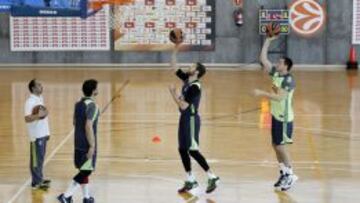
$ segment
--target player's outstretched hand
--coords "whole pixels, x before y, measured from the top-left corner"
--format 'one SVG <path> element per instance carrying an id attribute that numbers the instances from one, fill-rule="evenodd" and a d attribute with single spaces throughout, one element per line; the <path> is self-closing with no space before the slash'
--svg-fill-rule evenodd
<path id="1" fill-rule="evenodd" d="M 253 94 L 253 95 L 259 97 L 257 96 L 262 96 L 264 92 L 264 91 L 258 89 L 254 89 Z"/>

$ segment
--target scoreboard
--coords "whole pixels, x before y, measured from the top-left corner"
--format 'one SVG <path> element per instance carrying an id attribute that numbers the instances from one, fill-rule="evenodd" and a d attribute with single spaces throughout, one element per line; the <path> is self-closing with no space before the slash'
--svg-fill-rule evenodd
<path id="1" fill-rule="evenodd" d="M 290 28 L 289 11 L 284 9 L 261 9 L 259 13 L 259 34 L 264 35 L 266 34 L 266 27 L 269 23 L 274 22 L 279 24 L 280 26 L 280 34 L 286 35 L 290 33 Z"/>
<path id="2" fill-rule="evenodd" d="M 14 17 L 10 16 L 11 47 L 11 51 L 81 51 L 106 51 L 110 50 L 110 29 L 108 23 L 109 19 L 109 8 L 107 7 L 85 20 L 78 17 Z"/>

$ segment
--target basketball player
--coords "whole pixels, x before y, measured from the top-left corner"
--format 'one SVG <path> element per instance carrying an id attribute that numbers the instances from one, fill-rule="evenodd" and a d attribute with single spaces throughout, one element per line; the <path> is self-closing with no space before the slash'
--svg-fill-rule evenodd
<path id="1" fill-rule="evenodd" d="M 286 144 L 292 144 L 293 123 L 294 115 L 292 105 L 293 97 L 295 86 L 295 82 L 293 77 L 290 73 L 293 63 L 291 59 L 287 57 L 280 58 L 277 65 L 274 67 L 267 57 L 269 47 L 272 41 L 278 37 L 272 37 L 266 39 L 261 52 L 260 60 L 265 70 L 271 76 L 272 82 L 272 91 L 268 92 L 256 89 L 254 91 L 254 95 L 266 97 L 271 100 L 272 128 L 272 140 L 273 148 L 276 154 L 280 169 L 280 176 L 278 180 L 274 185 L 275 189 L 281 191 L 285 191 L 291 188 L 298 178 L 293 172 L 288 151 L 287 152 Z"/>
<path id="2" fill-rule="evenodd" d="M 177 191 L 180 193 L 185 193 L 198 186 L 198 184 L 193 173 L 192 174 L 190 155 L 194 158 L 208 175 L 208 184 L 206 192 L 210 193 L 216 189 L 219 179 L 211 170 L 206 160 L 199 151 L 200 116 L 199 116 L 198 112 L 201 96 L 201 84 L 199 79 L 205 75 L 206 71 L 205 66 L 200 63 L 194 64 L 185 72 L 180 69 L 177 69 L 176 57 L 178 50 L 178 45 L 174 50 L 172 57 L 172 66 L 178 78 L 180 78 L 183 82 L 181 94 L 178 94 L 175 86 L 170 86 L 170 92 L 174 100 L 178 106 L 181 114 L 180 117 L 178 133 L 179 151 L 183 165 L 187 175 L 187 179 L 183 187 Z"/>
<path id="3" fill-rule="evenodd" d="M 46 190 L 49 188 L 50 180 L 43 179 L 43 167 L 46 150 L 47 141 L 49 140 L 49 134 L 50 136 L 48 118 L 47 119 L 48 112 L 46 109 L 40 108 L 37 114 L 33 114 L 33 109 L 39 105 L 44 106 L 44 101 L 42 96 L 43 88 L 41 83 L 35 79 L 33 79 L 28 83 L 28 88 L 31 93 L 25 104 L 25 121 L 27 124 L 28 133 L 30 140 L 30 169 L 32 177 L 32 184 L 31 182 L 32 189 L 37 189 Z"/>
<path id="4" fill-rule="evenodd" d="M 83 84 L 82 89 L 84 96 L 75 106 L 74 117 L 75 139 L 75 165 L 79 172 L 77 175 L 75 175 L 66 192 L 58 196 L 58 200 L 62 203 L 68 203 L 72 202 L 72 196 L 77 189 L 81 186 L 83 193 L 83 203 L 91 203 L 95 202 L 94 198 L 90 196 L 89 191 L 89 177 L 92 172 L 95 168 L 96 161 L 97 147 L 97 126 L 99 114 L 99 110 L 97 105 L 95 102 L 95 98 L 98 93 L 97 87 L 98 83 L 95 79 L 86 80 Z"/>

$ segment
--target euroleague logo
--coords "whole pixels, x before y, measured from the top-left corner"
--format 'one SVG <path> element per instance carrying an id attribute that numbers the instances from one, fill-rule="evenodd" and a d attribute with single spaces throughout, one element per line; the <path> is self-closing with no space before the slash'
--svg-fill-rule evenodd
<path id="1" fill-rule="evenodd" d="M 290 23 L 293 30 L 294 31 L 299 34 L 305 36 L 310 36 L 315 34 L 319 31 L 320 31 L 324 24 L 325 24 L 326 14 L 324 9 L 319 3 L 314 0 L 295 0 L 290 6 Z"/>

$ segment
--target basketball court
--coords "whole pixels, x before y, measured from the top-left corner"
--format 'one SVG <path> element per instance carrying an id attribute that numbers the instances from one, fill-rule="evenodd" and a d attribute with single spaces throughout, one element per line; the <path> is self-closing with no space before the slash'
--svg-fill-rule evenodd
<path id="1" fill-rule="evenodd" d="M 179 89 L 182 84 L 169 68 L 170 54 L 164 59 L 168 63 L 122 63 L 123 58 L 113 60 L 118 63 L 77 63 L 64 58 L 62 63 L 56 62 L 59 58 L 48 58 L 46 63 L 29 62 L 7 63 L 0 62 L 0 121 L 0 202 L 11 203 L 56 203 L 58 195 L 66 190 L 70 181 L 77 172 L 74 166 L 74 129 L 73 122 L 74 104 L 82 97 L 81 86 L 84 80 L 95 77 L 99 83 L 96 101 L 102 110 L 107 105 L 106 111 L 100 116 L 98 126 L 98 154 L 96 171 L 91 175 L 90 191 L 96 202 L 105 203 L 234 203 L 244 202 L 265 203 L 325 203 L 336 202 L 347 203 L 360 201 L 359 187 L 360 183 L 360 74 L 355 70 L 346 70 L 345 64 L 296 64 L 292 73 L 296 81 L 293 109 L 295 113 L 294 128 L 294 142 L 289 149 L 294 170 L 299 177 L 298 182 L 287 192 L 274 191 L 273 184 L 278 175 L 278 164 L 271 143 L 271 108 L 269 99 L 253 96 L 253 89 L 271 90 L 272 80 L 261 70 L 258 61 L 250 63 L 219 63 L 204 62 L 208 71 L 202 82 L 202 98 L 199 110 L 202 120 L 200 140 L 200 148 L 213 170 L 221 179 L 217 189 L 209 194 L 205 193 L 207 182 L 207 175 L 193 160 L 193 170 L 200 186 L 188 193 L 178 194 L 177 190 L 184 183 L 185 175 L 178 150 L 178 134 L 179 111 L 169 92 L 169 84 L 175 84 Z M 45 44 L 44 35 L 38 34 L 38 48 L 33 38 L 27 42 L 22 34 L 26 23 L 34 23 L 35 18 L 24 11 L 20 4 L 14 4 L 9 1 L 6 13 L 12 16 L 9 20 L 13 30 L 17 29 L 17 38 L 13 35 L 10 47 L 16 54 L 30 49 L 40 51 L 57 51 L 70 58 L 76 51 L 93 49 L 102 51 L 101 57 L 113 51 L 132 52 L 138 55 L 139 62 L 146 59 L 144 51 L 168 52 L 173 46 L 171 42 L 160 44 L 168 36 L 161 32 L 157 43 L 146 41 L 131 43 L 136 35 L 135 31 L 123 32 L 124 27 L 134 26 L 128 20 L 115 22 L 116 16 L 139 15 L 131 12 L 125 3 L 106 2 L 112 6 L 93 12 L 104 3 L 94 2 L 91 8 L 80 2 L 53 7 L 60 16 L 36 15 L 36 20 L 49 19 L 50 23 L 73 26 L 83 18 L 92 18 L 86 29 L 95 29 L 93 36 L 80 35 L 91 40 L 86 43 L 64 43 L 60 34 L 58 43 Z M 28 83 L 35 77 L 44 86 L 43 95 L 48 110 L 51 133 L 47 148 L 44 169 L 45 176 L 51 179 L 51 187 L 46 191 L 32 189 L 29 162 L 30 148 L 24 116 L 24 104 L 29 94 Z M 200 45 L 186 39 L 181 51 L 211 52 L 215 38 L 215 25 L 205 25 L 209 33 Z M 179 53 L 182 68 L 187 68 L 193 60 L 188 60 Z M 75 203 L 83 201 L 80 190 L 72 197 Z M 281 24 L 284 37 L 294 31 L 286 30 L 286 24 Z M 30 7 L 39 11 L 44 8 L 30 3 Z M 107 38 L 101 38 L 101 29 L 106 32 Z M 59 32 L 71 32 L 62 27 Z M 215 1 L 206 1 L 211 7 Z M 282 51 L 283 43 L 276 46 Z M 85 59 L 97 61 L 87 55 Z M 212 13 L 209 19 L 217 18 Z"/>

